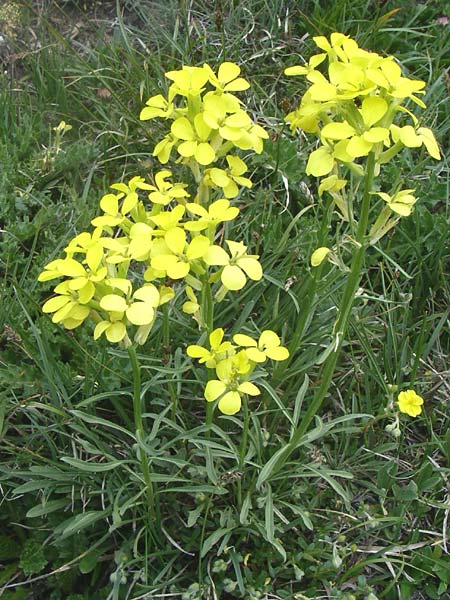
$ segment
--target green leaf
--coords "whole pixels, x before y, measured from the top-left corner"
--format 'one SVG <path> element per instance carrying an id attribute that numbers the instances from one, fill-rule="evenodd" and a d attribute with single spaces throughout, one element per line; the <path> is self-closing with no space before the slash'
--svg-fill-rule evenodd
<path id="1" fill-rule="evenodd" d="M 66 538 L 81 531 L 101 519 L 105 518 L 110 513 L 109 509 L 104 511 L 89 511 L 82 513 L 64 521 L 63 523 L 59 524 L 55 530 L 55 533 L 61 534 L 60 540 Z"/>
<path id="2" fill-rule="evenodd" d="M 71 501 L 66 498 L 62 498 L 48 501 L 43 504 L 41 503 L 35 506 L 28 510 L 26 516 L 30 518 L 42 516 L 52 512 L 54 512 L 66 506 Z"/>
<path id="3" fill-rule="evenodd" d="M 204 558 L 214 545 L 218 543 L 218 541 L 224 537 L 224 536 L 231 535 L 232 528 L 219 528 L 208 536 L 203 543 L 201 550 L 201 558 Z"/>
<path id="4" fill-rule="evenodd" d="M 73 466 L 82 471 L 89 472 L 106 472 L 111 470 L 122 464 L 130 463 L 130 461 L 120 460 L 116 460 L 112 462 L 104 463 L 99 463 L 84 461 L 75 458 L 69 457 L 62 457 L 61 460 L 72 466 Z"/>
<path id="5" fill-rule="evenodd" d="M 80 573 L 85 574 L 90 573 L 97 566 L 99 558 L 102 556 L 103 552 L 100 550 L 94 550 L 89 552 L 86 556 L 82 558 L 79 564 Z"/>
<path id="6" fill-rule="evenodd" d="M 400 486 L 394 483 L 392 487 L 394 495 L 399 501 L 407 502 L 415 500 L 418 498 L 418 488 L 416 483 L 412 480 L 405 486 Z"/>

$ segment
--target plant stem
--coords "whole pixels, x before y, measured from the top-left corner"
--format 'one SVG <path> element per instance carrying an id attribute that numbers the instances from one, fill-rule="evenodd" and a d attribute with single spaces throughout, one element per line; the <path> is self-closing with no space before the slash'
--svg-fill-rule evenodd
<path id="1" fill-rule="evenodd" d="M 148 513 L 152 531 L 157 522 L 155 508 L 153 485 L 151 480 L 150 469 L 147 456 L 144 450 L 138 444 L 143 440 L 145 435 L 142 416 L 141 381 L 140 367 L 137 356 L 135 347 L 130 345 L 127 349 L 132 367 L 133 377 L 133 407 L 139 458 L 146 488 L 146 493 L 148 509 Z"/>
<path id="2" fill-rule="evenodd" d="M 328 392 L 347 328 L 354 300 L 361 278 L 361 273 L 366 247 L 365 238 L 368 224 L 370 203 L 370 196 L 374 175 L 375 162 L 374 153 L 370 153 L 368 157 L 361 210 L 360 216 L 356 233 L 356 240 L 357 248 L 354 254 L 349 275 L 340 304 L 338 317 L 335 327 L 335 337 L 336 341 L 334 350 L 329 355 L 325 361 L 321 377 L 321 383 L 313 400 L 310 404 L 299 426 L 296 430 L 291 440 L 291 444 L 295 446 L 305 432 L 321 405 Z"/>
<path id="3" fill-rule="evenodd" d="M 247 450 L 248 433 L 249 429 L 250 414 L 248 406 L 248 398 L 244 393 L 243 397 L 244 419 L 242 437 L 240 445 L 239 458 L 238 468 L 241 472 L 243 470 L 245 457 Z"/>
<path id="4" fill-rule="evenodd" d="M 162 308 L 163 317 L 163 321 L 162 328 L 163 338 L 164 352 L 169 354 L 170 350 L 170 326 L 168 306 L 166 303 Z M 172 406 L 171 412 L 172 418 L 175 422 L 177 413 L 178 403 L 178 398 L 175 385 L 173 381 L 170 381 L 168 385 Z"/>

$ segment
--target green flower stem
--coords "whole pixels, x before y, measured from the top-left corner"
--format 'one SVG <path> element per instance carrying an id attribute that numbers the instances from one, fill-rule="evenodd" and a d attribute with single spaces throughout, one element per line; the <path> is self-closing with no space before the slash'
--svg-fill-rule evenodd
<path id="1" fill-rule="evenodd" d="M 138 442 L 144 439 L 145 432 L 143 424 L 142 413 L 141 384 L 141 379 L 140 368 L 136 352 L 136 348 L 130 345 L 127 349 L 132 367 L 133 377 L 133 402 L 134 418 L 136 431 L 136 435 Z M 145 484 L 146 488 L 146 494 L 148 509 L 148 514 L 150 518 L 151 530 L 154 530 L 154 526 L 158 523 L 155 507 L 155 503 L 153 485 L 151 480 L 150 469 L 147 456 L 145 452 L 142 448 L 138 447 L 138 453 Z"/>
<path id="2" fill-rule="evenodd" d="M 208 278 L 208 274 L 204 275 L 201 297 L 201 308 L 200 308 L 203 324 L 204 322 L 207 335 L 209 336 L 213 330 L 214 324 L 214 301 L 212 294 L 211 285 Z M 206 424 L 208 428 L 207 434 L 208 438 L 210 435 L 214 409 L 214 404 L 210 402 L 206 402 Z M 208 380 L 214 377 L 214 370 L 211 368 L 208 372 Z M 208 448 L 206 452 L 210 453 L 210 448 Z"/>
<path id="3" fill-rule="evenodd" d="M 248 440 L 248 436 L 250 417 L 250 413 L 248 405 L 248 399 L 246 394 L 243 394 L 242 398 L 242 402 L 244 411 L 244 419 L 242 435 L 240 446 L 239 454 L 239 458 L 238 469 L 242 472 L 244 465 L 245 457 L 247 450 Z"/>
<path id="4" fill-rule="evenodd" d="M 168 305 L 164 304 L 162 308 L 163 320 L 162 328 L 163 338 L 164 352 L 169 352 L 170 344 L 170 326 Z M 177 410 L 178 406 L 178 396 L 176 392 L 176 387 L 173 381 L 170 381 L 168 385 L 170 395 L 172 403 L 172 409 L 171 411 L 173 421 L 176 419 Z"/>
<path id="5" fill-rule="evenodd" d="M 242 480 L 244 472 L 244 466 L 245 456 L 247 452 L 248 442 L 248 436 L 250 420 L 250 413 L 248 405 L 248 399 L 246 394 L 243 394 L 242 398 L 242 402 L 244 411 L 244 418 L 241 442 L 240 443 L 239 451 L 238 470 L 242 472 L 242 476 L 237 481 L 237 504 L 240 510 L 242 506 Z"/>
<path id="6" fill-rule="evenodd" d="M 361 211 L 356 234 L 357 248 L 352 259 L 351 270 L 344 291 L 339 308 L 339 315 L 335 326 L 336 336 L 336 343 L 334 351 L 330 353 L 324 364 L 320 385 L 299 426 L 292 437 L 290 444 L 295 447 L 307 429 L 320 407 L 329 390 L 348 324 L 355 295 L 361 279 L 361 272 L 367 243 L 365 239 L 368 225 L 370 204 L 370 193 L 373 182 L 375 167 L 375 158 L 373 152 L 368 155 Z"/>

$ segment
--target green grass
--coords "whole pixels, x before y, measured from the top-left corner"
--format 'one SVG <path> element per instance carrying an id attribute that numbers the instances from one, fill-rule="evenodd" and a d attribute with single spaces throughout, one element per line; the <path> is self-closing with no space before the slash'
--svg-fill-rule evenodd
<path id="1" fill-rule="evenodd" d="M 50 598 L 57 600 L 148 598 L 170 594 L 184 598 L 282 598 L 397 599 L 445 599 L 450 592 L 449 544 L 446 540 L 450 446 L 448 414 L 449 298 L 449 171 L 448 52 L 450 26 L 435 21 L 448 12 L 445 2 L 289 1 L 214 2 L 158 2 L 127 0 L 115 11 L 110 2 L 99 2 L 90 13 L 69 0 L 43 9 L 40 3 L 24 3 L 19 22 L 9 26 L 5 73 L 0 80 L 2 114 L 0 122 L 0 268 L 2 272 L 0 403 L 1 460 L 0 467 L 0 587 L 6 600 Z M 245 103 L 272 133 L 263 153 L 250 162 L 255 186 L 239 198 L 242 210 L 239 234 L 262 258 L 266 278 L 218 306 L 217 322 L 234 328 L 275 329 L 289 343 L 308 297 L 309 257 L 315 246 L 320 207 L 310 207 L 317 183 L 303 174 L 312 141 L 294 139 L 283 125 L 284 114 L 305 89 L 282 75 L 283 68 L 313 54 L 312 34 L 327 35 L 336 29 L 354 36 L 367 49 L 395 55 L 412 76 L 427 81 L 427 109 L 421 112 L 422 122 L 434 130 L 444 155 L 438 164 L 419 152 L 404 152 L 384 174 L 388 185 L 410 180 L 419 199 L 415 212 L 368 253 L 362 295 L 353 310 L 347 341 L 320 417 L 283 468 L 258 489 L 257 476 L 287 440 L 311 398 L 306 381 L 315 389 L 319 373 L 318 358 L 328 345 L 344 275 L 330 268 L 319 283 L 314 317 L 306 329 L 299 350 L 284 372 L 260 380 L 265 400 L 251 413 L 249 447 L 243 474 L 237 469 L 243 419 L 216 415 L 208 435 L 201 387 L 205 374 L 184 355 L 186 343 L 197 343 L 198 331 L 179 307 L 170 314 L 171 339 L 158 321 L 140 357 L 147 410 L 144 419 L 149 436 L 139 443 L 152 459 L 162 517 L 157 552 L 147 537 L 132 407 L 132 371 L 125 351 L 92 340 L 88 327 L 69 332 L 54 324 L 40 309 L 52 286 L 36 282 L 37 275 L 96 214 L 98 201 L 113 181 L 158 168 L 151 153 L 164 125 L 137 120 L 145 99 L 165 88 L 164 72 L 185 65 L 237 60 L 252 84 Z M 426 410 L 420 419 L 404 419 L 398 440 L 385 432 L 384 408 L 390 399 L 389 384 L 416 388 L 425 398 Z M 54 127 L 63 119 L 72 125 L 56 153 Z M 0 14 L 0 34 L 7 27 Z"/>

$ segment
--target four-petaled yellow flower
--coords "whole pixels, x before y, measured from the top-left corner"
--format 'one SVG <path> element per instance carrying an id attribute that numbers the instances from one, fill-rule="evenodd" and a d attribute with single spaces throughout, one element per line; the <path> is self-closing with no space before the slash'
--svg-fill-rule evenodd
<path id="1" fill-rule="evenodd" d="M 221 412 L 225 414 L 231 415 L 236 413 L 240 410 L 242 401 L 241 394 L 247 394 L 253 396 L 259 395 L 261 393 L 258 387 L 250 381 L 244 380 L 249 369 L 248 358 L 245 352 L 243 351 L 217 364 L 216 373 L 219 379 L 209 380 L 205 388 L 204 394 L 205 398 L 208 402 L 212 402 L 218 399 L 218 407 Z"/>
<path id="2" fill-rule="evenodd" d="M 424 402 L 423 398 L 419 395 L 418 395 L 414 390 L 410 389 L 399 393 L 398 400 L 399 410 L 404 413 L 412 417 L 415 417 L 421 414 L 422 410 L 422 406 Z"/>
<path id="3" fill-rule="evenodd" d="M 247 247 L 241 242 L 226 240 L 231 256 L 222 248 L 216 245 L 210 246 L 204 254 L 203 259 L 208 265 L 220 266 L 224 267 L 221 274 L 221 279 L 222 283 L 227 290 L 237 291 L 243 288 L 246 283 L 246 276 L 255 281 L 259 281 L 262 277 L 263 272 L 257 255 L 246 255 Z"/>
<path id="4" fill-rule="evenodd" d="M 198 359 L 201 364 L 204 363 L 209 368 L 215 368 L 219 362 L 227 358 L 230 354 L 234 354 L 234 349 L 230 341 L 223 341 L 224 331 L 222 328 L 216 328 L 209 336 L 210 350 L 198 345 L 192 345 L 188 346 L 187 351 L 188 356 Z"/>
<path id="5" fill-rule="evenodd" d="M 277 361 L 281 361 L 286 360 L 289 356 L 289 350 L 281 345 L 281 341 L 278 335 L 274 332 L 270 330 L 264 330 L 261 334 L 258 341 L 256 341 L 250 336 L 243 334 L 237 334 L 233 336 L 233 341 L 239 346 L 244 347 L 247 355 L 250 360 L 257 363 L 261 363 L 265 362 L 267 358 Z"/>

